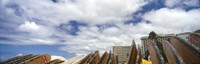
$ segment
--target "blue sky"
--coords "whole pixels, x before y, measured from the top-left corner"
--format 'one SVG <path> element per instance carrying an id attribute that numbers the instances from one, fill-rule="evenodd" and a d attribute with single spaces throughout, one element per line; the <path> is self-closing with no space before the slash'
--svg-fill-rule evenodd
<path id="1" fill-rule="evenodd" d="M 83 0 L 35 0 L 1 0 L 0 3 L 0 61 L 19 55 L 32 54 L 50 54 L 54 56 L 63 57 L 66 59 L 68 59 L 77 55 L 83 55 L 87 54 L 96 50 L 100 50 L 100 54 L 105 51 L 112 50 L 112 46 L 127 45 L 131 45 L 131 41 L 134 39 L 136 42 L 136 44 L 141 44 L 140 37 L 146 36 L 150 31 L 154 31 L 159 34 L 165 33 L 164 34 L 185 32 L 192 31 L 196 30 L 200 28 L 200 4 L 199 0 Z"/>
<path id="2" fill-rule="evenodd" d="M 1 61 L 5 59 L 12 58 L 14 56 L 20 55 L 33 54 L 47 54 L 61 56 L 68 58 L 75 56 L 74 53 L 70 53 L 63 51 L 57 50 L 59 46 L 57 45 L 29 45 L 23 46 L 13 45 L 9 45 L 1 44 L 0 47 L 1 51 L 0 52 L 1 56 L 0 54 L 1 60 Z"/>

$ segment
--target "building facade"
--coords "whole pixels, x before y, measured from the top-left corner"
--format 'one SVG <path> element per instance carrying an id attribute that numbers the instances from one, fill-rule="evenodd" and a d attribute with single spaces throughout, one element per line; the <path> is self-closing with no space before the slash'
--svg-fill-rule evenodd
<path id="1" fill-rule="evenodd" d="M 189 35 L 192 33 L 188 32 L 184 32 L 186 33 L 181 33 L 176 35 L 176 36 L 181 38 L 185 40 L 188 40 L 189 39 Z"/>
<path id="2" fill-rule="evenodd" d="M 144 37 L 142 37 L 140 38 L 142 43 L 141 52 L 141 53 L 143 57 L 144 59 L 146 55 L 147 57 L 148 50 L 147 52 L 147 47 L 148 37 L 146 36 Z M 147 58 L 146 60 L 148 60 Z"/>
<path id="3" fill-rule="evenodd" d="M 113 46 L 113 50 L 114 56 L 115 54 L 118 58 L 118 64 L 127 63 L 128 60 L 130 55 L 131 47 L 132 46 Z"/>

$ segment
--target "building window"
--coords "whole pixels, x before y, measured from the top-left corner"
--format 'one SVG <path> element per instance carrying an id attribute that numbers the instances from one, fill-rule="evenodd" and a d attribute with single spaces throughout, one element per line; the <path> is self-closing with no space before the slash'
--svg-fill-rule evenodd
<path id="1" fill-rule="evenodd" d="M 129 55 L 127 52 L 127 57 L 128 59 Z"/>

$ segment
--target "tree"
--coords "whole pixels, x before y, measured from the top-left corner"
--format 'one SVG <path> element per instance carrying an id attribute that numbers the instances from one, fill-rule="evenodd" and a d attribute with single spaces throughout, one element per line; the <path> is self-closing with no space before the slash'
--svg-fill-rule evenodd
<path id="1" fill-rule="evenodd" d="M 157 34 L 153 31 L 152 30 L 149 34 L 149 37 L 147 37 L 151 40 L 154 40 L 156 45 L 160 51 L 161 54 L 166 62 L 168 62 L 163 49 L 162 43 L 158 41 Z"/>
<path id="2" fill-rule="evenodd" d="M 149 34 L 149 37 L 147 38 L 152 39 L 150 40 L 156 39 L 157 36 L 155 32 L 153 31 L 152 30 Z"/>

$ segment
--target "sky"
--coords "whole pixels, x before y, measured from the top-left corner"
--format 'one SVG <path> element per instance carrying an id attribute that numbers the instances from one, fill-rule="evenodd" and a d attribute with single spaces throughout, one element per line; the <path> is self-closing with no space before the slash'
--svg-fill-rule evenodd
<path id="1" fill-rule="evenodd" d="M 183 32 L 189 32 L 194 31 L 200 28 L 200 0 L 0 0 L 0 61 L 13 57 L 20 55 L 33 54 L 50 54 L 55 57 L 61 57 L 67 59 L 71 58 L 78 55 L 85 55 L 96 50 L 99 50 L 101 54 L 106 51 L 112 50 L 112 46 L 130 46 L 133 40 L 138 44 L 141 44 L 140 38 L 149 34 L 152 30 L 158 34 L 175 34 Z"/>

